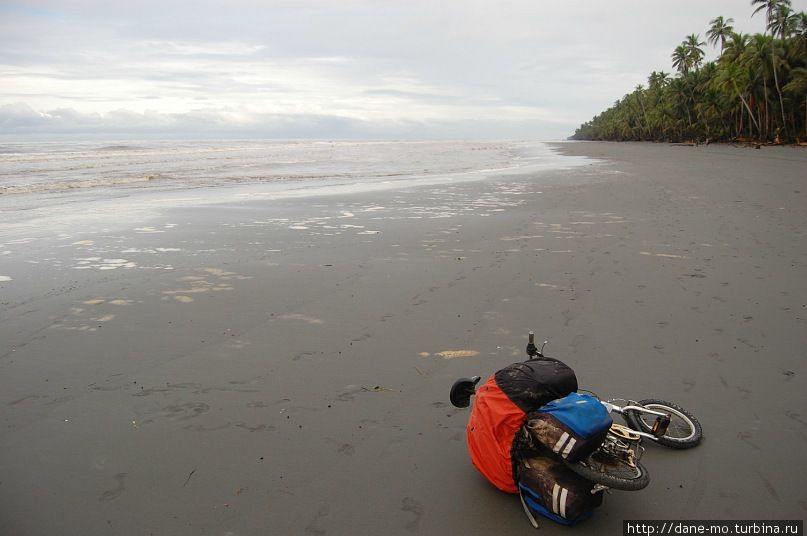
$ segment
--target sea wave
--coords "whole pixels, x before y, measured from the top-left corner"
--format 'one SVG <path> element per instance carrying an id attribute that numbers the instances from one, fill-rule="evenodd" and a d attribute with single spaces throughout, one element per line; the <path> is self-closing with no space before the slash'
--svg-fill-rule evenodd
<path id="1" fill-rule="evenodd" d="M 107 145 L 109 146 L 100 147 L 96 149 L 98 152 L 115 151 L 115 152 L 139 150 L 143 148 L 137 146 L 131 145 Z"/>
<path id="2" fill-rule="evenodd" d="M 0 146 L 0 196 L 62 192 L 100 188 L 186 187 L 229 185 L 236 183 L 275 183 L 330 180 L 341 181 L 382 181 L 408 178 L 496 174 L 526 167 L 546 166 L 561 158 L 539 143 L 498 141 L 258 141 L 230 142 L 157 142 L 37 144 L 16 143 Z"/>
<path id="3" fill-rule="evenodd" d="M 55 182 L 33 183 L 25 185 L 0 186 L 0 195 L 24 194 L 37 193 L 59 192 L 77 189 L 102 188 L 129 186 L 135 186 L 147 184 L 153 181 L 163 180 L 170 181 L 171 177 L 160 175 L 145 175 L 147 176 L 128 177 L 113 179 L 95 179 L 73 180 Z"/>

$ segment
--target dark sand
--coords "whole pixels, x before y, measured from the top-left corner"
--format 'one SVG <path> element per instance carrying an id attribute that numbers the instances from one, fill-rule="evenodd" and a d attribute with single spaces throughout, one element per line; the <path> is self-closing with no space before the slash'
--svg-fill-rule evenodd
<path id="1" fill-rule="evenodd" d="M 605 162 L 548 175 L 350 195 L 166 209 L 140 224 L 89 228 L 63 237 L 32 228 L 25 242 L 4 239 L 0 288 L 0 533 L 4 536 L 55 535 L 528 534 L 531 530 L 516 497 L 495 491 L 468 463 L 463 432 L 468 413 L 449 406 L 447 389 L 458 376 L 489 373 L 522 357 L 528 329 L 550 340 L 547 353 L 567 361 L 577 371 L 581 386 L 607 396 L 669 398 L 700 416 L 707 439 L 698 449 L 678 452 L 649 445 L 644 459 L 653 480 L 642 492 L 614 492 L 576 534 L 620 534 L 622 519 L 804 519 L 807 436 L 807 152 L 789 148 L 675 147 L 661 144 L 563 144 L 563 152 L 604 158 Z M 541 534 L 572 534 L 546 520 Z M 465 350 L 476 355 L 446 359 L 436 353 Z"/>

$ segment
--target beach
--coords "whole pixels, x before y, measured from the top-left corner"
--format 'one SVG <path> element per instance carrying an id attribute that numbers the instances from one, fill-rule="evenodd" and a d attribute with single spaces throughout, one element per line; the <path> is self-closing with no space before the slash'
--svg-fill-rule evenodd
<path id="1" fill-rule="evenodd" d="M 218 186 L 232 201 L 202 202 L 219 189 L 160 190 L 148 194 L 148 210 L 127 212 L 94 199 L 76 205 L 76 214 L 31 220 L 16 217 L 0 244 L 0 534 L 12 536 L 63 534 L 331 534 L 523 534 L 531 530 L 517 497 L 496 491 L 471 466 L 464 446 L 468 410 L 451 407 L 447 391 L 459 376 L 487 376 L 524 356 L 528 331 L 547 341 L 546 352 L 575 368 L 580 386 L 606 398 L 658 398 L 676 402 L 700 417 L 706 439 L 696 450 L 676 451 L 649 445 L 643 459 L 652 479 L 645 491 L 609 493 L 593 517 L 573 530 L 580 534 L 620 534 L 624 519 L 804 519 L 807 508 L 801 481 L 807 465 L 800 451 L 807 446 L 807 181 L 807 152 L 791 147 L 676 146 L 664 144 L 556 143 L 553 150 L 576 159 L 573 167 L 466 180 L 392 184 L 377 190 L 316 192 L 298 196 L 267 195 L 260 185 Z M 562 534 L 569 530 L 544 519 L 542 534 Z"/>

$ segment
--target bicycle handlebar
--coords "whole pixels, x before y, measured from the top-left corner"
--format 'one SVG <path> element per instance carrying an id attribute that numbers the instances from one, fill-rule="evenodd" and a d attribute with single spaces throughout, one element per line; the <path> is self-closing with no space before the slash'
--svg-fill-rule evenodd
<path id="1" fill-rule="evenodd" d="M 530 331 L 528 334 L 528 344 L 526 348 L 526 352 L 530 359 L 539 358 L 545 357 L 543 353 L 544 346 L 547 344 L 547 341 L 544 342 L 540 350 L 535 346 L 534 339 L 534 332 Z"/>

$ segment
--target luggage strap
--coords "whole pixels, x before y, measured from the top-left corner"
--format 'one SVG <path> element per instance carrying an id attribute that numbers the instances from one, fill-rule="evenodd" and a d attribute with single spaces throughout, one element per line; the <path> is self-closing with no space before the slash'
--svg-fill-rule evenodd
<path id="1" fill-rule="evenodd" d="M 533 528 L 538 529 L 540 528 L 540 525 L 532 514 L 524 499 L 524 493 L 520 486 L 519 489 L 519 496 L 524 510 Z"/>

